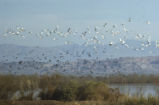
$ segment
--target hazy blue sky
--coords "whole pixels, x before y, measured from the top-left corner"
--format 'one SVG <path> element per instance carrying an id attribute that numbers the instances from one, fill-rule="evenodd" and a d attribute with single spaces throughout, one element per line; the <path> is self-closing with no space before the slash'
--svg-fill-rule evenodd
<path id="1" fill-rule="evenodd" d="M 31 30 L 35 31 L 39 31 L 44 28 L 49 28 L 53 27 L 57 24 L 63 28 L 64 30 L 65 28 L 70 26 L 76 29 L 81 30 L 87 27 L 88 26 L 99 26 L 103 24 L 106 22 L 116 23 L 117 24 L 127 22 L 128 18 L 131 17 L 134 22 L 130 27 L 137 31 L 145 32 L 149 32 L 152 36 L 152 39 L 159 39 L 159 34 L 158 36 L 159 31 L 158 26 L 159 28 L 159 16 L 158 12 L 159 8 L 158 3 L 159 5 L 159 0 L 0 0 L 0 33 L 1 35 L 6 28 L 14 27 L 18 25 L 22 25 L 28 29 Z M 39 40 L 35 38 L 28 38 L 24 39 L 20 38 L 4 38 L 0 37 L 0 44 L 7 43 L 19 44 L 23 45 L 27 45 L 31 46 L 34 45 L 51 46 L 61 42 L 53 42 L 51 39 L 47 38 L 43 40 Z M 151 24 L 148 26 L 145 24 L 147 20 L 151 20 Z"/>

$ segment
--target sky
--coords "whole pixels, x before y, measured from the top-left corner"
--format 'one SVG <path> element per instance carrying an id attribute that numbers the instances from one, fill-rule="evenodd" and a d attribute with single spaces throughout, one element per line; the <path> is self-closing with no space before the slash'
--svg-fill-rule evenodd
<path id="1" fill-rule="evenodd" d="M 61 41 L 54 42 L 50 38 L 46 38 L 42 40 L 40 40 L 34 37 L 29 37 L 24 39 L 17 37 L 11 37 L 3 38 L 2 35 L 6 29 L 11 28 L 18 26 L 23 26 L 27 29 L 37 32 L 41 31 L 44 28 L 52 28 L 59 25 L 62 30 L 66 30 L 68 27 L 72 27 L 80 32 L 89 26 L 92 27 L 104 25 L 103 24 L 106 22 L 110 23 L 115 24 L 127 23 L 128 18 L 132 18 L 132 24 L 127 27 L 131 28 L 133 31 L 142 32 L 147 32 L 151 34 L 153 40 L 159 39 L 159 34 L 158 36 L 159 30 L 158 31 L 159 23 L 159 16 L 158 12 L 159 8 L 158 3 L 159 5 L 159 0 L 0 0 L 0 44 L 14 44 L 32 46 L 53 46 L 60 45 Z M 148 26 L 145 24 L 148 20 L 152 23 Z M 74 39 L 75 42 L 80 43 L 80 40 Z"/>

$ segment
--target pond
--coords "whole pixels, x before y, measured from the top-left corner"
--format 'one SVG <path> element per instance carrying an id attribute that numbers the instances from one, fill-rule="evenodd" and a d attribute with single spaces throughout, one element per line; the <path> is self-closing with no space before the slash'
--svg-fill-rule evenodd
<path id="1" fill-rule="evenodd" d="M 108 85 L 112 88 L 118 88 L 120 92 L 126 95 L 131 96 L 142 96 L 146 97 L 151 96 L 159 96 L 159 85 L 149 84 L 110 84 Z"/>

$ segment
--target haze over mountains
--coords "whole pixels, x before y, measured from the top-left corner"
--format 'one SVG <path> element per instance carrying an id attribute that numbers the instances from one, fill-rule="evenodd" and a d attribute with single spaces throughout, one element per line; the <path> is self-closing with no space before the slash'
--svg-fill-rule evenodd
<path id="1" fill-rule="evenodd" d="M 127 47 L 120 45 L 122 44 L 117 44 L 113 46 L 105 45 L 95 45 L 96 47 L 96 52 L 94 49 L 94 45 L 88 45 L 88 46 L 73 44 L 75 45 L 67 45 L 51 47 L 33 47 L 23 46 L 8 44 L 1 44 L 0 47 L 0 62 L 5 62 L 18 61 L 22 60 L 23 61 L 28 61 L 33 60 L 45 62 L 50 58 L 52 61 L 53 62 L 57 60 L 65 61 L 69 60 L 70 61 L 80 59 L 95 59 L 98 57 L 99 59 L 114 58 L 124 57 L 128 57 L 155 56 L 159 55 L 159 48 L 157 48 L 155 47 L 155 43 L 152 43 L 151 46 L 148 47 L 143 50 L 134 50 L 136 49 L 140 49 L 141 47 L 141 43 L 138 41 L 133 40 L 129 40 L 127 43 L 129 44 L 131 48 L 125 48 Z"/>
<path id="2" fill-rule="evenodd" d="M 97 50 L 94 50 L 94 45 L 82 46 L 84 45 L 67 45 L 52 47 L 30 47 L 14 45 L 6 44 L 0 45 L 0 73 L 5 74 L 11 73 L 14 74 L 44 74 L 49 73 L 49 74 L 57 72 L 66 74 L 85 75 L 89 74 L 94 75 L 107 75 L 117 73 L 122 73 L 127 74 L 131 73 L 146 74 L 154 74 L 159 73 L 159 49 L 158 49 L 154 47 L 152 42 L 152 46 L 149 47 L 142 51 L 137 51 L 133 49 L 137 48 L 140 43 L 138 43 L 133 41 L 129 41 L 129 45 L 130 44 L 135 48 L 131 49 L 129 49 L 120 45 L 116 46 L 100 45 L 96 45 Z"/>

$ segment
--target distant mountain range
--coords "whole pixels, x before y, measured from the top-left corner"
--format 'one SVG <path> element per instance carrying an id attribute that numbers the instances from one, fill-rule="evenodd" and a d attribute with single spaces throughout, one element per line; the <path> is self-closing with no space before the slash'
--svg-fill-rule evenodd
<path id="1" fill-rule="evenodd" d="M 102 45 L 95 45 L 96 49 L 94 49 L 94 45 L 83 46 L 81 45 L 68 45 L 52 47 L 30 47 L 14 45 L 6 44 L 2 44 L 4 45 L 0 45 L 0 73 L 2 74 L 6 74 L 10 73 L 15 74 L 40 74 L 53 73 L 57 72 L 66 74 L 85 75 L 91 74 L 92 75 L 107 75 L 117 73 L 122 73 L 127 74 L 131 73 L 148 74 L 154 74 L 159 73 L 159 49 L 155 48 L 153 44 L 149 47 L 142 51 L 137 51 L 133 49 L 129 49 L 124 46 L 120 45 L 116 46 Z M 138 47 L 140 43 L 133 41 L 129 41 L 129 44 L 135 47 L 136 48 Z"/>
<path id="2" fill-rule="evenodd" d="M 57 62 L 58 61 L 75 61 L 79 59 L 94 59 L 99 58 L 97 59 L 103 60 L 107 58 L 111 58 L 128 57 L 135 57 L 154 56 L 159 56 L 159 48 L 157 48 L 155 47 L 155 43 L 152 43 L 152 45 L 150 47 L 146 48 L 142 51 L 135 50 L 135 49 L 139 49 L 141 44 L 139 41 L 131 40 L 130 40 L 127 42 L 129 46 L 130 44 L 130 48 L 126 48 L 126 47 L 120 44 L 115 45 L 111 46 L 107 45 L 90 45 L 86 46 L 80 45 L 67 45 L 52 47 L 32 47 L 22 46 L 7 44 L 0 45 L 0 62 L 5 62 L 24 61 L 30 61 L 34 60 L 38 62 L 46 62 L 50 61 L 53 63 Z M 96 50 L 93 48 L 96 47 Z"/>

